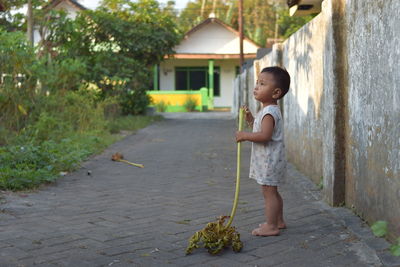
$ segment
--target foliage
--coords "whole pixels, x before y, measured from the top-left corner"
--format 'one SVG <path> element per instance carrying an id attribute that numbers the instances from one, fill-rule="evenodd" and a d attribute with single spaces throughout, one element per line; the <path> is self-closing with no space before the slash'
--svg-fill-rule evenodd
<path id="1" fill-rule="evenodd" d="M 372 230 L 375 236 L 380 237 L 385 237 L 388 231 L 387 226 L 387 222 L 385 221 L 376 221 L 371 227 Z M 391 244 L 390 250 L 392 254 L 393 255 L 399 257 L 400 257 L 400 236 L 392 246 Z"/>
<path id="2" fill-rule="evenodd" d="M 185 99 L 184 106 L 186 109 L 186 110 L 190 112 L 195 111 L 196 105 L 197 107 L 197 102 L 195 98 L 189 96 Z"/>
<path id="3" fill-rule="evenodd" d="M 38 127 L 40 133 L 35 133 L 35 136 L 30 136 L 28 131 L 14 139 L 12 143 L 6 146 L 0 147 L 0 189 L 7 190 L 20 190 L 34 188 L 44 183 L 48 183 L 56 180 L 59 176 L 60 172 L 69 172 L 79 167 L 79 163 L 90 155 L 100 151 L 121 137 L 112 136 L 109 131 L 87 129 L 81 132 L 73 131 L 64 132 L 59 128 L 54 129 L 55 123 L 47 130 Z M 130 116 L 126 117 L 121 117 L 115 120 L 105 121 L 102 123 L 105 125 L 113 124 L 116 129 L 123 130 L 128 130 L 133 131 L 142 128 L 155 121 L 161 119 L 158 117 L 139 117 Z M 46 114 L 46 122 L 51 121 L 58 121 L 53 115 Z M 46 139 L 48 136 L 55 139 Z"/>
<path id="4" fill-rule="evenodd" d="M 279 17 L 278 15 L 279 34 L 280 36 L 286 39 L 287 38 L 298 30 L 304 25 L 310 21 L 311 19 L 315 17 L 315 15 L 301 16 L 290 16 L 289 14 L 289 10 L 286 8 L 283 8 L 278 10 Z"/>
<path id="5" fill-rule="evenodd" d="M 21 129 L 26 123 L 30 111 L 35 105 L 35 100 L 36 96 L 35 87 L 37 79 L 33 73 L 38 63 L 35 59 L 35 52 L 33 48 L 29 46 L 24 35 L 19 32 L 15 32 L 11 33 L 0 30 L 0 105 L 0 121 L 2 126 L 8 129 L 17 130 Z"/>
<path id="6" fill-rule="evenodd" d="M 11 10 L 27 2 L 22 0 L 7 1 L 7 11 L 0 14 L 0 171 L 0 188 L 15 190 L 35 187 L 44 182 L 53 181 L 62 172 L 75 169 L 81 160 L 107 146 L 118 138 L 110 134 L 126 129 L 131 131 L 151 123 L 156 118 L 142 117 L 120 117 L 120 111 L 115 111 L 110 119 L 105 118 L 107 108 L 118 103 L 122 105 L 121 110 L 127 114 L 138 114 L 143 112 L 149 100 L 145 91 L 148 87 L 150 67 L 162 60 L 165 54 L 173 53 L 172 48 L 178 41 L 179 34 L 174 30 L 174 24 L 170 14 L 158 9 L 155 0 L 143 0 L 133 3 L 126 1 L 118 1 L 124 4 L 115 10 L 105 4 L 100 10 L 83 12 L 75 21 L 68 18 L 64 12 L 47 12 L 41 7 L 50 2 L 46 0 L 32 0 L 35 20 L 44 38 L 36 48 L 29 45 L 23 32 L 17 32 L 25 29 L 24 19 L 12 21 L 9 17 Z"/>
<path id="7" fill-rule="evenodd" d="M 111 95 L 119 95 L 122 109 L 125 114 L 142 114 L 149 103 L 149 98 L 145 92 L 150 87 L 151 81 L 150 75 L 152 66 L 159 63 L 166 55 L 174 53 L 172 49 L 178 43 L 180 35 L 176 29 L 174 22 L 170 14 L 164 12 L 158 8 L 158 3 L 153 0 L 142 0 L 134 3 L 126 0 L 106 0 L 98 10 L 93 11 L 89 10 L 81 13 L 74 21 L 62 16 L 56 22 L 49 25 L 49 34 L 45 43 L 57 47 L 57 57 L 65 59 L 70 58 L 78 59 L 87 66 L 86 71 L 83 72 L 82 77 L 85 81 L 95 84 L 101 89 L 103 97 Z M 115 81 L 116 83 L 108 83 L 104 81 Z"/>
<path id="8" fill-rule="evenodd" d="M 400 257 L 400 238 L 398 238 L 396 243 L 390 247 L 390 249 L 391 253 L 395 256 Z"/>
<path id="9" fill-rule="evenodd" d="M 48 63 L 44 58 L 37 59 L 33 48 L 28 44 L 24 35 L 19 32 L 8 32 L 0 31 L 0 61 L 5 63 L 0 64 L 0 73 L 2 73 L 3 79 L 0 83 L 0 113 L 1 125 L 6 129 L 17 132 L 23 129 L 29 124 L 35 123 L 38 119 L 45 120 L 45 114 L 40 118 L 41 112 L 43 108 L 51 105 L 47 110 L 48 113 L 58 111 L 63 108 L 65 101 L 74 101 L 69 98 L 76 96 L 65 92 L 71 90 L 78 90 L 81 86 L 81 76 L 85 69 L 85 65 L 77 59 L 55 59 Z M 63 94 L 62 98 L 57 96 L 55 102 L 51 102 L 57 94 Z M 81 107 L 87 106 L 86 99 L 81 103 Z M 78 109 L 74 108 L 70 112 L 82 111 L 82 108 Z M 67 122 L 62 117 L 61 121 Z M 50 93 L 50 97 L 46 96 Z"/>
<path id="10" fill-rule="evenodd" d="M 211 222 L 207 224 L 205 228 L 197 232 L 190 238 L 188 246 L 186 250 L 186 254 L 192 254 L 193 250 L 200 247 L 199 243 L 203 243 L 203 247 L 207 249 L 210 254 L 218 254 L 223 249 L 232 245 L 233 251 L 238 252 L 243 248 L 243 244 L 240 240 L 240 234 L 236 231 L 235 227 L 230 226 L 226 227 L 224 224 L 225 220 L 229 216 L 220 216 L 216 222 Z"/>
<path id="11" fill-rule="evenodd" d="M 372 230 L 375 236 L 382 237 L 386 235 L 387 233 L 387 222 L 385 221 L 376 221 L 371 227 Z"/>
<path id="12" fill-rule="evenodd" d="M 40 82 L 40 87 L 42 92 L 53 92 L 57 91 L 78 90 L 82 85 L 82 77 L 87 70 L 86 64 L 79 59 L 69 58 L 58 58 L 51 61 L 47 62 L 42 57 L 42 64 L 38 64 L 34 71 L 36 75 Z"/>
<path id="13" fill-rule="evenodd" d="M 25 11 L 22 7 L 27 4 L 28 0 L 0 0 L 0 4 L 5 8 L 5 12 L 0 12 L 0 28 L 4 28 L 8 31 L 22 31 L 26 32 L 27 25 L 26 24 L 26 17 Z M 42 16 L 43 12 L 43 7 L 47 5 L 52 0 L 31 0 L 33 13 L 35 18 L 35 23 L 40 22 L 44 17 Z"/>
<path id="14" fill-rule="evenodd" d="M 70 171 L 78 167 L 78 163 L 99 148 L 100 143 L 100 139 L 95 136 L 87 135 L 82 135 L 69 138 L 63 138 L 60 142 L 46 141 L 40 144 L 28 143 L 22 145 L 12 145 L 1 148 L 0 159 L 0 189 L 18 190 L 35 187 L 43 183 L 54 181 L 57 177 L 59 172 L 64 171 Z"/>

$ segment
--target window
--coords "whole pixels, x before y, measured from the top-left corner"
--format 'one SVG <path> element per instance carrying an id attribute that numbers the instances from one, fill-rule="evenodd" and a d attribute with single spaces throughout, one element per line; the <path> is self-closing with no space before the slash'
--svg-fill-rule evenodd
<path id="1" fill-rule="evenodd" d="M 175 72 L 175 90 L 198 90 L 203 87 L 209 88 L 208 67 L 176 67 Z M 214 67 L 214 96 L 220 96 L 220 67 Z"/>

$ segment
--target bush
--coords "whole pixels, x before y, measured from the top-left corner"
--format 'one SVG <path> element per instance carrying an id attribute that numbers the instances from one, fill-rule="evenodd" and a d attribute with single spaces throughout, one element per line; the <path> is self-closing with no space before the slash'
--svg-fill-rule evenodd
<path id="1" fill-rule="evenodd" d="M 188 96 L 185 101 L 184 104 L 184 108 L 185 106 L 186 110 L 190 112 L 195 111 L 195 109 L 197 105 L 197 100 L 192 97 Z"/>
<path id="2" fill-rule="evenodd" d="M 156 110 L 159 112 L 165 112 L 167 109 L 168 105 L 169 104 L 164 101 L 163 100 L 159 101 L 159 102 L 155 104 Z"/>
<path id="3" fill-rule="evenodd" d="M 120 104 L 122 109 L 122 113 L 125 115 L 140 115 L 145 114 L 145 112 L 147 107 L 150 103 L 150 98 L 147 94 L 145 89 L 139 88 L 135 89 L 125 89 L 121 95 L 120 96 Z"/>

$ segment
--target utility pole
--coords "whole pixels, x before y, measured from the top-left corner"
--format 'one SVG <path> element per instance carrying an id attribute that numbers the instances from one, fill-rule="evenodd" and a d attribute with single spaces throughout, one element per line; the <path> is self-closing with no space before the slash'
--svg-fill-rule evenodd
<path id="1" fill-rule="evenodd" d="M 32 0 L 28 0 L 27 17 L 27 37 L 31 45 L 33 45 L 34 40 L 33 39 L 33 22 L 32 5 Z"/>
<path id="2" fill-rule="evenodd" d="M 244 60 L 243 53 L 243 0 L 239 0 L 239 16 L 238 20 L 239 24 L 239 31 L 240 39 L 239 37 L 240 43 L 240 68 L 242 73 Z"/>

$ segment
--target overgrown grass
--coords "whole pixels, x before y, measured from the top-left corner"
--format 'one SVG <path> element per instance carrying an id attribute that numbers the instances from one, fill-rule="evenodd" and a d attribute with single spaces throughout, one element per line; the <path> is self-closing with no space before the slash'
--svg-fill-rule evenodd
<path id="1" fill-rule="evenodd" d="M 135 131 L 146 126 L 155 121 L 160 120 L 160 116 L 119 116 L 105 119 L 104 112 L 104 106 L 101 101 L 93 101 L 92 96 L 76 92 L 71 92 L 66 95 L 47 98 L 38 109 L 30 114 L 29 122 L 22 130 L 14 131 L 0 126 L 0 148 L 0 190 L 22 190 L 34 188 L 42 184 L 54 181 L 60 176 L 60 172 L 70 172 L 78 168 L 81 162 L 93 154 L 98 153 L 114 142 L 122 138 L 118 133 L 123 130 L 128 131 Z"/>

